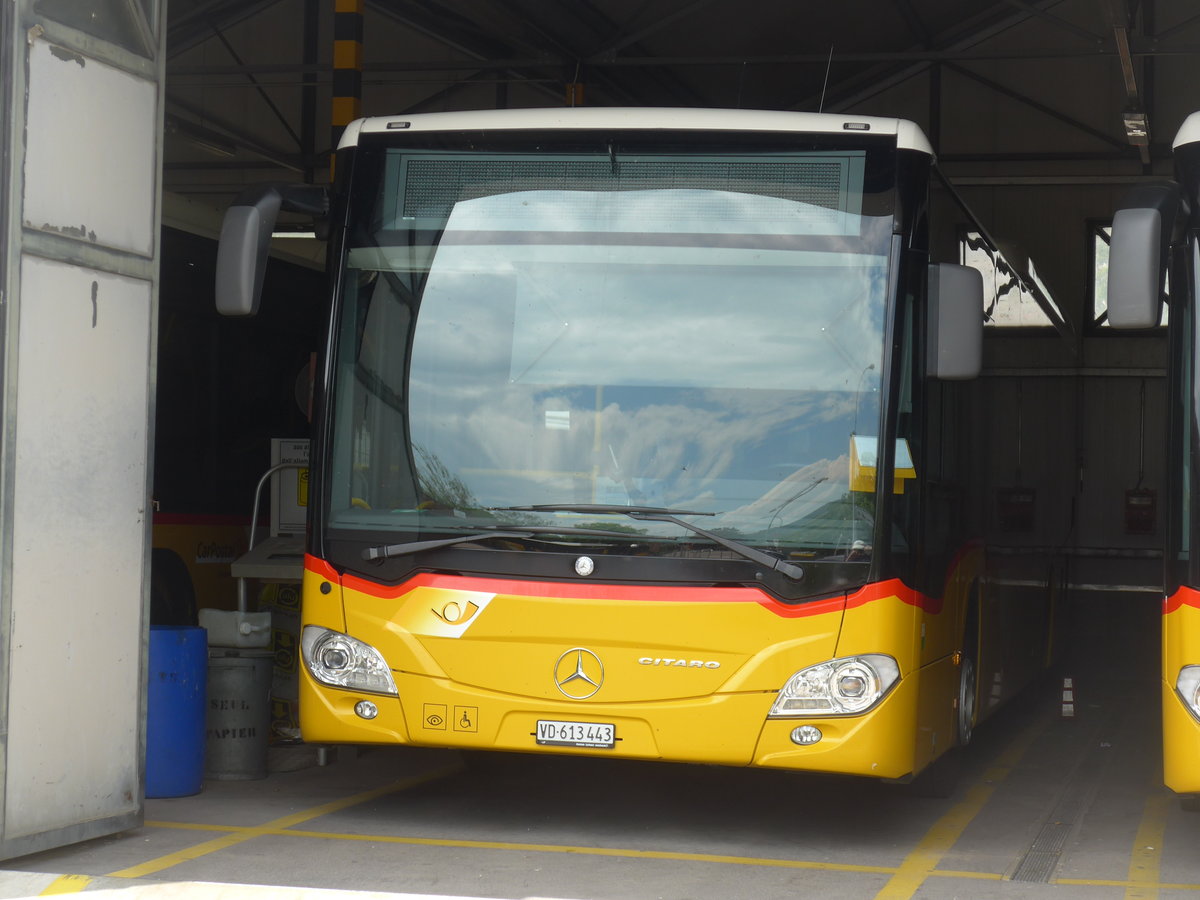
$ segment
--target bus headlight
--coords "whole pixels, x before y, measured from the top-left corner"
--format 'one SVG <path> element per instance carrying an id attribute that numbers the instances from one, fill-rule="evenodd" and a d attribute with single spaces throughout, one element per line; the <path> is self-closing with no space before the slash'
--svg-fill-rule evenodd
<path id="1" fill-rule="evenodd" d="M 836 659 L 803 669 L 792 676 L 778 694 L 769 715 L 777 717 L 856 715 L 868 711 L 883 698 L 899 679 L 899 666 L 892 657 L 880 653 Z"/>
<path id="2" fill-rule="evenodd" d="M 309 625 L 304 628 L 302 639 L 302 655 L 306 668 L 317 681 L 330 686 L 365 692 L 396 695 L 398 692 L 388 666 L 380 653 L 372 646 L 347 635 L 318 626 Z"/>
<path id="3" fill-rule="evenodd" d="M 1189 665 L 1181 668 L 1176 683 L 1176 690 L 1185 704 L 1194 716 L 1200 717 L 1200 665 Z"/>

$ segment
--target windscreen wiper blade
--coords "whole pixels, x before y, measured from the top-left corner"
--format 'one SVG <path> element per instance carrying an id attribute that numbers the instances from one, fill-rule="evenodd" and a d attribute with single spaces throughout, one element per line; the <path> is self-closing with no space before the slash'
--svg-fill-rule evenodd
<path id="1" fill-rule="evenodd" d="M 801 581 L 805 575 L 802 567 L 794 565 L 741 542 L 721 536 L 680 519 L 670 512 L 656 512 L 631 508 L 626 514 L 638 521 L 661 521 L 675 524 L 700 536 L 708 539 L 752 561 L 768 567 L 794 581 Z"/>
<path id="2" fill-rule="evenodd" d="M 661 521 L 675 524 L 695 534 L 708 539 L 749 560 L 765 566 L 795 581 L 801 581 L 804 576 L 804 569 L 738 541 L 721 536 L 682 520 L 678 516 L 715 515 L 711 512 L 702 512 L 643 506 L 627 506 L 615 504 L 546 504 L 503 508 L 514 511 L 598 513 L 623 514 L 640 521 Z"/>
<path id="3" fill-rule="evenodd" d="M 441 539 L 400 543 L 363 549 L 362 557 L 367 560 L 374 560 L 414 554 L 430 550 L 491 538 L 518 538 L 544 534 L 604 537 L 617 537 L 625 539 L 638 536 L 624 532 L 573 528 L 566 526 L 530 526 L 516 525 L 459 535 Z"/>

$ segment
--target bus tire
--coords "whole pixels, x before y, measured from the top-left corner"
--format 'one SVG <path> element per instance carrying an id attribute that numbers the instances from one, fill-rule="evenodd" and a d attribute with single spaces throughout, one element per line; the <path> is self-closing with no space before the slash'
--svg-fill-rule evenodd
<path id="1" fill-rule="evenodd" d="M 956 740 L 958 748 L 968 746 L 973 734 L 976 720 L 977 678 L 975 665 L 972 655 L 965 652 L 961 659 L 957 704 L 956 727 Z"/>
<path id="2" fill-rule="evenodd" d="M 977 666 L 979 642 L 979 584 L 975 581 L 970 589 L 962 642 L 958 691 L 956 705 L 956 747 L 964 747 L 969 744 L 978 720 L 977 698 L 978 694 L 978 675 Z"/>
<path id="3" fill-rule="evenodd" d="M 190 574 L 184 561 L 174 552 L 165 548 L 154 548 L 151 553 L 150 625 L 181 626 L 196 626 L 198 621 L 195 593 Z"/>

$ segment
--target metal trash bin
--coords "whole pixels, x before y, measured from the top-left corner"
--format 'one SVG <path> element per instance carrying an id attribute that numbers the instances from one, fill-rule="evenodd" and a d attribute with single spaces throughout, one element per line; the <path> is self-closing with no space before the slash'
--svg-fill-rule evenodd
<path id="1" fill-rule="evenodd" d="M 182 797 L 198 793 L 202 787 L 206 745 L 205 732 L 207 635 L 204 627 L 152 625 L 149 636 L 146 747 L 145 793 L 148 798 Z"/>
<path id="2" fill-rule="evenodd" d="M 270 695 L 273 655 L 272 650 L 210 647 L 208 655 L 208 695 L 206 725 L 207 731 L 205 772 L 207 777 L 217 780 L 249 780 L 265 778 L 267 774 L 267 755 L 270 731 Z"/>

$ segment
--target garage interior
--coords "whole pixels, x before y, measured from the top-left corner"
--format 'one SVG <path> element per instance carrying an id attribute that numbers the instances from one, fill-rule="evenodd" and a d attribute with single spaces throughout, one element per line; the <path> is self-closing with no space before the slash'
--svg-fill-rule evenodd
<path id="1" fill-rule="evenodd" d="M 213 308 L 212 275 L 222 212 L 246 186 L 267 182 L 328 183 L 330 152 L 348 116 L 576 105 L 747 108 L 911 118 L 926 132 L 943 172 L 1031 288 L 993 308 L 985 333 L 973 525 L 991 548 L 1041 554 L 1060 588 L 1065 623 L 1051 675 L 979 730 L 953 797 L 933 800 L 878 783 L 599 760 L 509 761 L 471 768 L 454 752 L 304 747 L 279 730 L 266 779 L 209 781 L 197 797 L 146 801 L 143 826 L 3 862 L 0 898 L 216 882 L 240 884 L 245 896 L 282 896 L 281 887 L 474 897 L 1169 896 L 1200 890 L 1200 863 L 1192 851 L 1200 818 L 1182 811 L 1161 785 L 1157 719 L 1167 399 L 1165 327 L 1130 334 L 1106 325 L 1107 234 L 1115 210 L 1130 187 L 1171 177 L 1170 141 L 1187 115 L 1200 109 L 1200 14 L 1192 0 L 874 0 L 820 4 L 719 0 L 169 0 L 160 26 L 165 41 L 154 461 L 155 538 L 152 616 L 170 618 L 237 606 L 228 564 L 245 550 L 245 528 L 259 478 L 272 464 L 271 439 L 306 439 L 308 367 L 321 342 L 323 246 L 299 217 L 281 224 L 261 316 L 249 322 L 222 321 Z M 81 32 L 132 50 L 154 38 L 151 0 L 92 0 L 81 18 L 67 0 L 35 0 L 27 11 L 63 19 Z M 196 517 L 223 523 L 200 579 L 177 566 L 191 544 L 169 528 Z M 335 58 L 335 12 L 361 28 L 361 60 Z M 964 230 L 935 236 L 945 261 L 975 262 L 975 237 Z M 272 582 L 256 598 L 286 615 L 294 613 L 295 591 Z M 1078 715 L 1063 718 L 1063 677 L 1076 684 Z"/>

